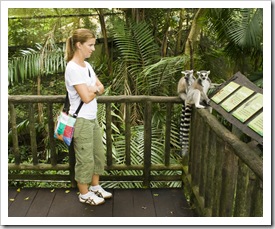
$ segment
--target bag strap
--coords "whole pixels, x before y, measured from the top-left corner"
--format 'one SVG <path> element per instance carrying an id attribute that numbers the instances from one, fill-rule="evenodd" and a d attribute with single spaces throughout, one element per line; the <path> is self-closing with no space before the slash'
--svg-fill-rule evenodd
<path id="1" fill-rule="evenodd" d="M 73 115 L 74 119 L 75 118 L 77 117 L 80 110 L 84 102 L 82 101 L 81 101 L 77 109 Z"/>
<path id="2" fill-rule="evenodd" d="M 68 94 L 68 91 L 66 91 L 66 96 L 64 104 L 63 111 L 64 112 L 67 114 L 68 114 L 70 105 Z"/>
<path id="3" fill-rule="evenodd" d="M 63 110 L 63 111 L 67 113 L 68 114 L 70 103 L 69 104 L 68 90 L 66 94 L 65 104 Z M 77 117 L 79 112 L 81 108 L 84 103 L 82 100 L 81 101 L 77 109 L 73 115 L 74 119 L 75 118 Z M 89 67 L 88 69 L 89 77 L 91 77 Z M 66 111 L 64 111 L 65 107 L 66 109 Z"/>

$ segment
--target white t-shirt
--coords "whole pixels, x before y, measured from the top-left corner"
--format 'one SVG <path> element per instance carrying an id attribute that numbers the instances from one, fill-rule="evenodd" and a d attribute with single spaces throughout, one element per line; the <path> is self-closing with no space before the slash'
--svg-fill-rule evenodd
<path id="1" fill-rule="evenodd" d="M 74 85 L 83 84 L 87 84 L 87 86 L 94 86 L 96 83 L 96 77 L 95 73 L 93 69 L 89 63 L 85 61 L 86 68 L 79 65 L 72 61 L 71 61 L 67 63 L 67 64 L 65 72 L 65 82 L 66 86 L 69 96 L 70 105 L 69 114 L 73 115 L 74 113 L 77 109 L 81 101 L 81 99 L 74 87 Z M 85 103 L 84 102 L 78 114 L 78 117 L 89 119 L 89 120 L 96 119 L 97 111 L 97 102 L 96 98 L 87 104 Z M 90 72 L 90 77 L 89 74 L 89 70 Z"/>

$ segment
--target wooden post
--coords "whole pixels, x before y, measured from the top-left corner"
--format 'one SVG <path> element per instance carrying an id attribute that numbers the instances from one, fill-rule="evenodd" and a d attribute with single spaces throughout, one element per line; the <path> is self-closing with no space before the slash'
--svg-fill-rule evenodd
<path id="1" fill-rule="evenodd" d="M 47 105 L 48 109 L 47 110 L 48 121 L 49 133 L 49 144 L 51 155 L 51 163 L 53 166 L 57 165 L 57 159 L 56 146 L 54 136 L 54 125 L 53 108 L 53 104 L 49 102 Z"/>
<path id="2" fill-rule="evenodd" d="M 106 103 L 106 138 L 107 156 L 107 166 L 111 166 L 112 164 L 112 140 L 111 136 L 112 132 L 111 125 L 112 120 L 111 111 L 111 103 Z"/>
<path id="3" fill-rule="evenodd" d="M 170 142 L 171 126 L 171 117 L 172 103 L 167 103 L 166 108 L 166 122 L 165 139 L 165 165 L 168 166 L 169 166 L 170 162 Z"/>
<path id="4" fill-rule="evenodd" d="M 219 216 L 226 217 L 232 217 L 233 215 L 233 206 L 234 202 L 235 190 L 237 179 L 237 169 L 238 169 L 237 165 L 238 159 L 233 152 L 232 148 L 230 146 L 226 145 L 225 150 L 225 158 L 224 162 L 222 175 L 223 179 L 221 195 L 220 209 L 220 213 Z"/>
<path id="5" fill-rule="evenodd" d="M 74 139 L 72 139 L 71 145 L 69 147 L 69 172 L 70 176 L 71 186 L 73 188 L 77 187 L 77 184 L 75 180 L 75 163 L 76 163 L 74 147 Z"/>
<path id="6" fill-rule="evenodd" d="M 203 131 L 203 136 L 201 140 L 202 142 L 201 154 L 200 159 L 200 173 L 199 192 L 201 196 L 203 196 L 205 192 L 206 181 L 205 179 L 207 172 L 207 168 L 206 163 L 208 154 L 209 144 L 209 128 L 204 122 L 201 126 L 201 128 Z"/>
<path id="7" fill-rule="evenodd" d="M 211 130 L 209 134 L 209 150 L 206 161 L 207 161 L 207 168 L 206 179 L 205 198 L 205 208 L 207 208 L 211 209 L 211 208 L 213 204 L 213 199 L 214 183 L 214 179 L 215 179 L 214 175 L 216 158 L 216 152 L 217 148 L 216 141 L 217 137 L 213 131 Z"/>
<path id="8" fill-rule="evenodd" d="M 248 194 L 249 174 L 248 168 L 247 167 L 243 162 L 239 160 L 238 163 L 239 164 L 238 168 L 237 185 L 236 192 L 235 203 L 234 216 L 237 217 L 241 217 L 248 216 L 249 214 L 247 211 L 247 204 L 249 204 L 247 200 Z"/>
<path id="9" fill-rule="evenodd" d="M 13 151 L 15 158 L 15 164 L 18 165 L 20 164 L 20 157 L 18 141 L 18 137 L 16 121 L 16 114 L 14 106 L 14 104 L 12 103 L 9 104 L 10 109 L 11 121 L 12 131 L 13 147 Z"/>
<path id="10" fill-rule="evenodd" d="M 202 150 L 202 144 L 198 142 L 203 140 L 202 139 L 204 138 L 203 133 L 204 135 L 203 121 L 201 117 L 200 116 L 196 116 L 198 117 L 194 120 L 196 122 L 195 126 L 196 126 L 195 134 L 194 139 L 195 137 L 195 150 L 192 151 L 192 174 L 193 172 L 192 181 L 192 185 L 196 185 L 195 186 L 199 185 L 200 179 L 201 166 L 200 166 Z"/>
<path id="11" fill-rule="evenodd" d="M 262 181 L 259 179 L 257 177 L 255 183 L 254 188 L 252 194 L 252 198 L 251 211 L 250 216 L 258 217 L 262 217 L 263 215 L 263 192 Z"/>
<path id="12" fill-rule="evenodd" d="M 125 120 L 125 151 L 126 161 L 126 165 L 130 165 L 131 163 L 131 159 L 130 154 L 131 154 L 130 150 L 131 138 L 131 117 L 130 112 L 131 104 L 127 103 L 126 104 L 126 108 L 125 106 L 126 111 Z"/>
<path id="13" fill-rule="evenodd" d="M 34 112 L 33 105 L 31 102 L 29 105 L 29 122 L 30 138 L 31 148 L 33 160 L 33 165 L 37 165 L 38 164 L 37 149 L 36 134 L 34 116 Z"/>
<path id="14" fill-rule="evenodd" d="M 150 175 L 151 157 L 151 128 L 152 110 L 152 103 L 151 101 L 147 101 L 145 104 L 144 119 L 144 175 L 144 180 L 143 185 L 145 188 L 149 188 L 150 186 Z"/>
<path id="15" fill-rule="evenodd" d="M 224 162 L 224 158 L 225 154 L 224 155 L 225 147 L 224 143 L 218 136 L 216 139 L 216 159 L 215 164 L 214 177 L 215 181 L 213 187 L 213 191 L 212 210 L 212 216 L 214 217 L 219 216 L 220 201 L 223 201 L 220 199 L 221 193 L 223 176 L 222 178 L 222 167 Z M 208 186 L 204 187 L 207 188 L 207 187 Z"/>

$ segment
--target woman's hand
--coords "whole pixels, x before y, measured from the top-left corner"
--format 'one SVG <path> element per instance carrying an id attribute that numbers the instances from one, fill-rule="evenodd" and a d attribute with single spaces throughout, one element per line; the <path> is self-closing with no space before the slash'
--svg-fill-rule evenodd
<path id="1" fill-rule="evenodd" d="M 94 86 L 88 86 L 88 89 L 90 93 L 93 93 L 98 94 L 99 89 L 98 88 L 96 85 Z"/>
<path id="2" fill-rule="evenodd" d="M 79 84 L 74 86 L 81 99 L 84 103 L 88 103 L 93 100 L 96 96 L 97 86 L 88 86 L 85 84 Z"/>
<path id="3" fill-rule="evenodd" d="M 76 85 L 74 86 L 77 92 L 81 98 L 81 99 L 84 103 L 88 103 L 94 99 L 97 95 L 100 95 L 104 93 L 104 87 L 102 83 L 100 82 L 98 78 L 97 79 L 96 84 L 93 86 L 87 86 L 86 84 L 82 84 Z"/>

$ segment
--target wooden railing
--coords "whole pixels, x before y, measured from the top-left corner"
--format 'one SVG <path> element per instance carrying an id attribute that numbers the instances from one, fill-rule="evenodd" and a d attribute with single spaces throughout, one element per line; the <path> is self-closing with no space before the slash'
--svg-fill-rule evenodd
<path id="1" fill-rule="evenodd" d="M 201 109 L 195 111 L 193 110 L 191 126 L 190 153 L 188 164 L 184 169 L 185 179 L 184 183 L 188 187 L 192 197 L 192 203 L 194 201 L 200 216 L 222 216 L 226 217 L 233 216 L 263 216 L 263 162 L 258 152 L 247 144 L 241 141 L 217 121 L 215 117 L 206 110 Z"/>
<path id="2" fill-rule="evenodd" d="M 191 200 L 195 205 L 200 216 L 263 216 L 263 161 L 256 151 L 247 144 L 241 141 L 217 121 L 215 117 L 206 110 L 202 109 L 198 110 L 193 108 L 190 138 L 190 155 L 182 161 L 184 163 L 170 164 L 170 140 L 172 108 L 174 103 L 181 103 L 180 99 L 176 97 L 130 96 L 103 96 L 98 98 L 98 102 L 106 105 L 106 153 L 107 159 L 106 170 L 135 170 L 142 171 L 142 175 L 138 176 L 104 176 L 100 179 L 107 181 L 143 181 L 143 187 L 149 187 L 151 181 L 183 181 L 184 185 L 190 194 Z M 9 164 L 9 179 L 34 180 L 65 180 L 73 182 L 73 155 L 74 151 L 70 150 L 70 164 L 57 164 L 55 146 L 55 140 L 53 136 L 54 127 L 53 108 L 53 103 L 60 103 L 64 102 L 64 96 L 9 96 L 9 107 L 10 121 L 13 132 L 13 150 L 15 161 Z M 166 120 L 164 164 L 152 164 L 151 159 L 152 103 L 166 103 Z M 144 109 L 144 151 L 143 164 L 136 165 L 131 163 L 130 141 L 131 137 L 130 128 L 130 110 L 128 105 L 132 103 L 144 103 Z M 112 163 L 112 150 L 111 103 L 125 103 L 125 153 L 126 163 L 121 165 Z M 47 105 L 47 110 L 51 159 L 51 164 L 44 164 L 38 163 L 37 154 L 37 145 L 35 136 L 34 103 L 43 103 Z M 33 160 L 32 164 L 21 163 L 17 136 L 15 104 L 29 104 L 29 123 Z M 21 170 L 34 170 L 38 171 L 57 170 L 65 170 L 70 171 L 70 175 L 31 175 L 14 173 Z M 182 171 L 182 175 L 152 175 L 152 171 L 160 171 L 162 170 Z"/>
<path id="3" fill-rule="evenodd" d="M 180 99 L 176 97 L 132 96 L 102 96 L 98 98 L 98 103 L 105 103 L 106 117 L 106 154 L 107 162 L 105 168 L 106 172 L 114 170 L 120 171 L 125 170 L 132 170 L 141 171 L 139 176 L 125 175 L 105 175 L 101 176 L 101 181 L 132 181 L 143 182 L 143 187 L 150 187 L 150 181 L 182 181 L 182 167 L 181 163 L 170 164 L 170 141 L 171 119 L 172 110 L 173 103 L 181 103 Z M 56 141 L 53 136 L 54 128 L 54 124 L 53 103 L 63 103 L 65 96 L 9 96 L 9 105 L 10 119 L 13 135 L 13 151 L 15 159 L 14 163 L 9 163 L 9 171 L 16 171 L 27 170 L 40 171 L 59 170 L 70 171 L 69 175 L 21 174 L 14 172 L 9 173 L 9 179 L 14 180 L 50 180 L 54 181 L 59 180 L 72 182 L 72 186 L 75 186 L 74 175 L 74 156 L 73 147 L 70 147 L 69 153 L 70 157 L 70 163 L 66 164 L 57 164 Z M 165 141 L 164 164 L 151 164 L 151 134 L 152 128 L 151 124 L 152 114 L 152 103 L 161 103 L 166 104 L 166 126 Z M 142 103 L 144 106 L 144 133 L 144 145 L 143 164 L 135 164 L 131 163 L 131 159 L 130 144 L 131 140 L 130 121 L 130 103 Z M 111 107 L 111 103 L 124 103 L 126 108 L 125 111 L 125 164 L 114 164 L 112 153 L 112 135 L 111 122 L 112 124 Z M 34 106 L 37 103 L 42 103 L 47 106 L 48 132 L 50 151 L 50 164 L 38 163 L 37 152 L 37 145 L 35 131 Z M 29 123 L 32 157 L 32 164 L 25 163 L 21 163 L 18 141 L 16 123 L 15 104 L 29 104 Z M 153 175 L 151 171 L 166 171 L 164 170 L 177 171 L 176 175 Z"/>

